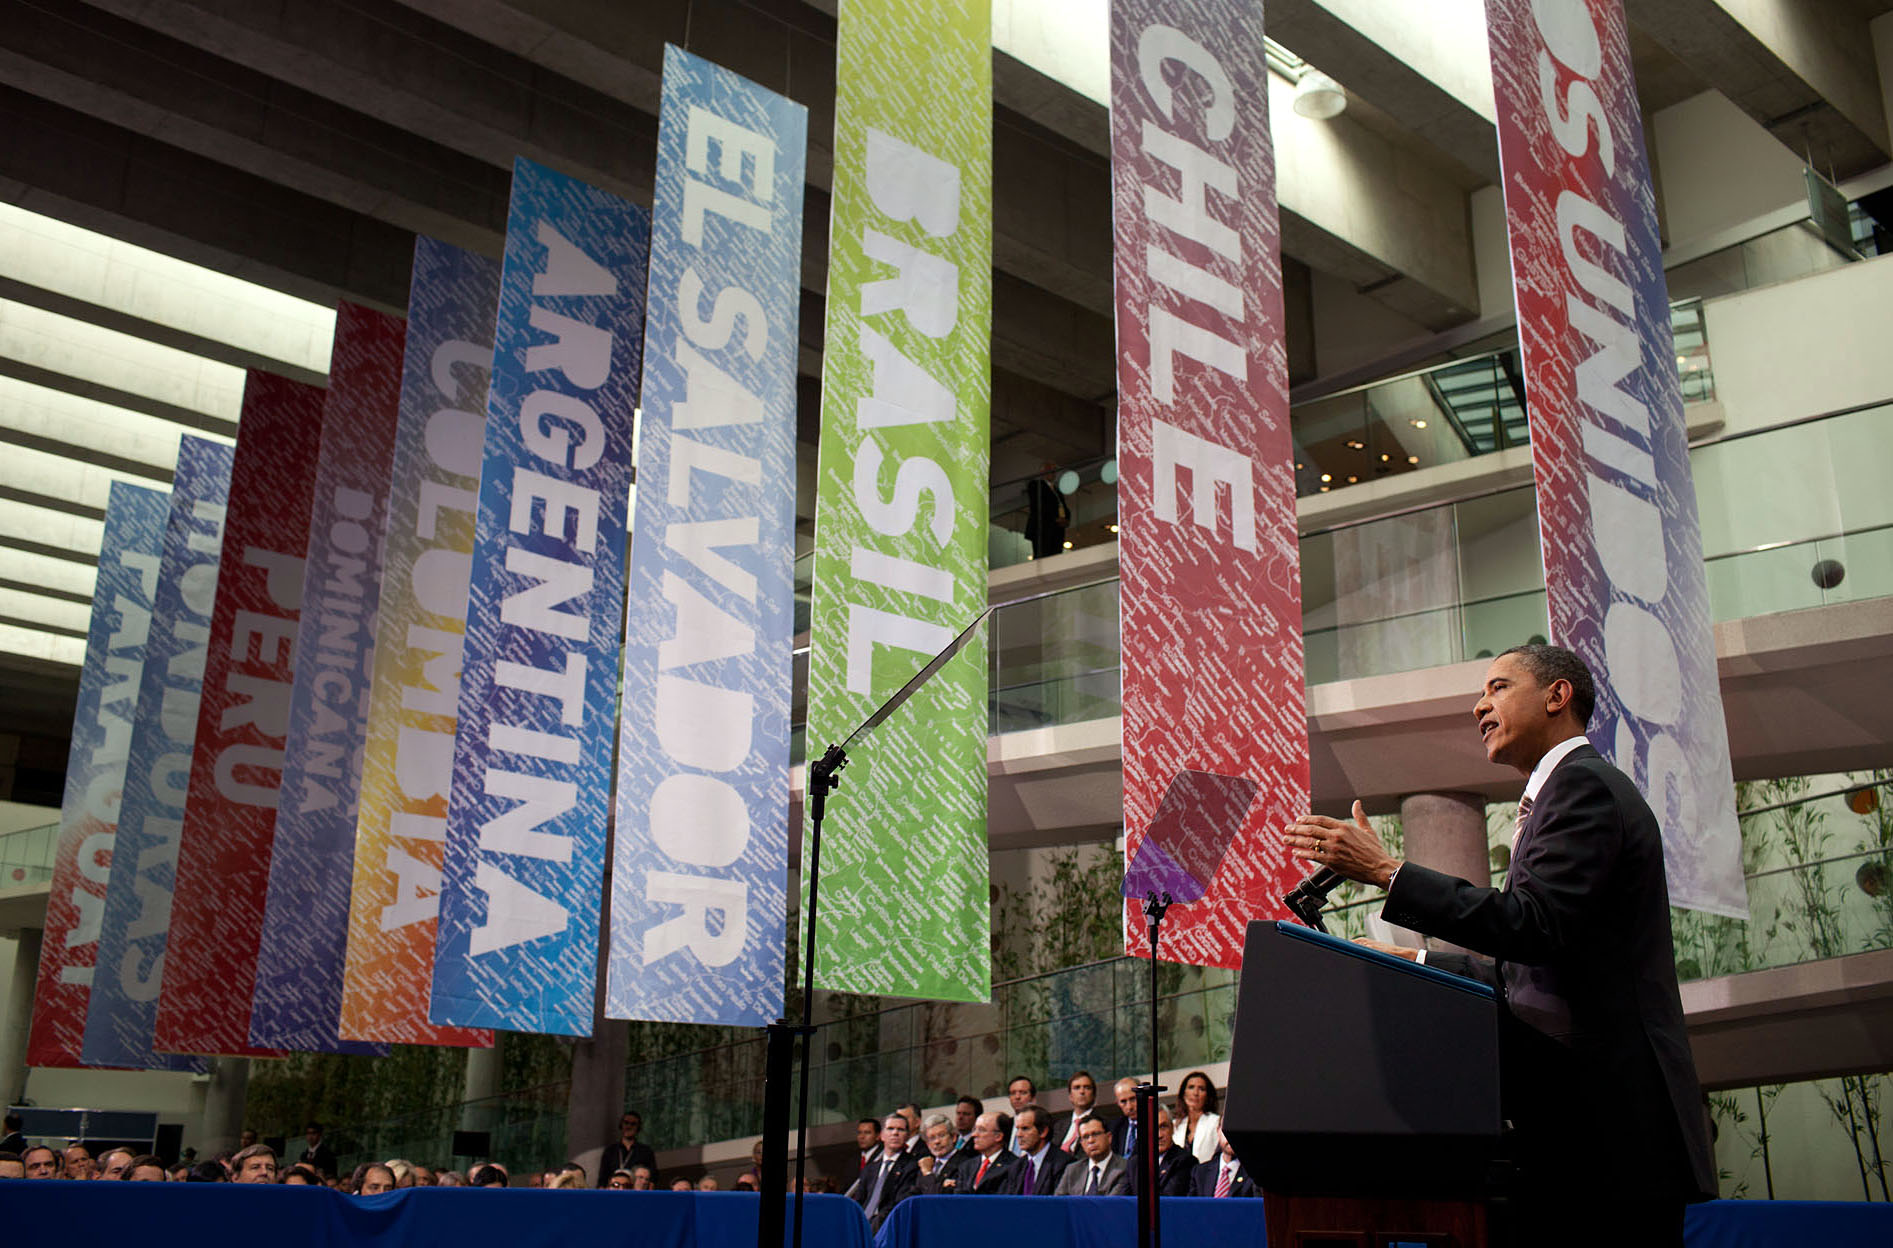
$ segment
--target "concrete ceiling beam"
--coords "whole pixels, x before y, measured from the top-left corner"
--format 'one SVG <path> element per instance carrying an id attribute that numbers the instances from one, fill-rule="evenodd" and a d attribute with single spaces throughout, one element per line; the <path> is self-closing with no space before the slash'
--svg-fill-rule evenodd
<path id="1" fill-rule="evenodd" d="M 1868 22 L 1873 10 L 1885 6 L 1845 0 L 1625 0 L 1630 21 L 1824 175 L 1845 179 L 1885 163 L 1893 149 Z"/>

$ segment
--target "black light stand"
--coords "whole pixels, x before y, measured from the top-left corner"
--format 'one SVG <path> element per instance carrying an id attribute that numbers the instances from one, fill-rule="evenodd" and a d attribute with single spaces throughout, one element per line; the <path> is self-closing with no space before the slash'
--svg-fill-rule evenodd
<path id="1" fill-rule="evenodd" d="M 1145 894 L 1143 912 L 1149 924 L 1151 1001 L 1150 1006 L 1150 1039 L 1151 1079 L 1135 1088 L 1139 1144 L 1137 1161 L 1139 1178 L 1137 1219 L 1139 1248 L 1161 1248 L 1160 1203 L 1157 1187 L 1158 1171 L 1157 1111 L 1159 1094 L 1166 1090 L 1159 1080 L 1158 1041 L 1159 1037 L 1158 956 L 1160 923 L 1172 902 L 1172 894 L 1153 890 Z"/>

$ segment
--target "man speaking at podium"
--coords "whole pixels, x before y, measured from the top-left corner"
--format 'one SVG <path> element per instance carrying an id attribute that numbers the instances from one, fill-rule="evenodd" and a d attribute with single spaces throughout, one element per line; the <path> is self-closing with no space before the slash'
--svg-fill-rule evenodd
<path id="1" fill-rule="evenodd" d="M 1424 954 L 1364 940 L 1363 944 L 1489 983 L 1501 992 L 1501 1099 L 1513 1127 L 1511 1153 L 1519 1168 L 1515 1229 L 1540 1243 L 1681 1243 L 1684 1204 L 1715 1192 L 1714 1172 L 1676 978 L 1659 822 L 1629 778 L 1608 764 L 1583 736 L 1596 698 L 1592 676 L 1576 653 L 1554 646 L 1528 644 L 1502 653 L 1490 666 L 1474 713 L 1489 760 L 1513 767 L 1527 780 L 1504 887 L 1484 887 L 1387 855 L 1356 801 L 1352 823 L 1309 814 L 1285 830 L 1283 840 L 1300 858 L 1386 890 L 1385 920 L 1487 955 Z"/>

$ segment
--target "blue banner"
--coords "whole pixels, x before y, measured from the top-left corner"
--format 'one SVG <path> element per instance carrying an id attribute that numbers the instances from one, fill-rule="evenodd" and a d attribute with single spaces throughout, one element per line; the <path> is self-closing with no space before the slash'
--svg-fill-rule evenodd
<path id="1" fill-rule="evenodd" d="M 677 47 L 665 48 L 639 449 L 639 482 L 629 576 L 606 1012 L 610 1017 L 758 1026 L 778 1018 L 783 1006 L 793 598 L 796 382 L 806 109 Z"/>
<path id="2" fill-rule="evenodd" d="M 149 633 L 150 613 L 156 588 L 168 500 L 164 492 L 117 480 L 109 486 L 85 657 L 81 667 L 51 888 L 47 906 L 27 1053 L 28 1065 L 74 1067 L 82 1063 L 83 1037 L 129 747 Z"/>
<path id="3" fill-rule="evenodd" d="M 436 1023 L 589 1036 L 595 1014 L 599 929 L 624 591 L 625 530 L 650 228 L 648 211 L 522 158 L 515 164 L 491 377 L 445 846 L 430 1019 Z"/>
<path id="4" fill-rule="evenodd" d="M 188 436 L 181 438 L 129 751 L 110 876 L 106 895 L 83 1047 L 87 1065 L 202 1070 L 201 1061 L 156 1056 L 152 1040 L 170 918 L 175 869 L 191 763 L 234 454 L 230 446 Z"/>

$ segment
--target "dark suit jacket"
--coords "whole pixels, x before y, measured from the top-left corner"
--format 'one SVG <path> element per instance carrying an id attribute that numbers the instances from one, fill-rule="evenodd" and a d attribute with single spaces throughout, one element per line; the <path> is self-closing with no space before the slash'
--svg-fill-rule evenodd
<path id="1" fill-rule="evenodd" d="M 1222 1163 L 1222 1159 L 1219 1155 L 1213 1162 L 1199 1163 L 1192 1172 L 1189 1195 L 1213 1198 L 1219 1180 Z M 1238 1165 L 1229 1193 L 1229 1197 L 1258 1197 L 1262 1194 L 1254 1181 L 1245 1169 Z"/>
<path id="2" fill-rule="evenodd" d="M 868 1211 L 868 1203 L 880 1165 L 880 1158 L 866 1165 L 846 1194 L 869 1213 L 870 1224 L 877 1230 L 888 1214 L 901 1201 L 917 1192 L 921 1178 L 918 1159 L 904 1151 L 897 1158 L 883 1183 L 879 1202 L 876 1210 Z"/>
<path id="3" fill-rule="evenodd" d="M 1571 1191 L 1599 1182 L 1620 1196 L 1709 1196 L 1717 1190 L 1699 1088 L 1685 1032 L 1676 975 L 1659 823 L 1631 781 L 1587 745 L 1576 748 L 1548 776 L 1519 835 L 1503 889 L 1484 888 L 1411 863 L 1401 866 L 1382 912 L 1387 921 L 1473 949 L 1495 960 L 1429 953 L 1428 964 L 1493 983 L 1505 996 L 1501 1088 L 1506 1114 L 1517 1127 L 1518 1161 Z"/>
<path id="4" fill-rule="evenodd" d="M 955 1172 L 956 1194 L 1004 1194 L 1012 1181 L 1009 1172 L 1020 1160 L 1018 1156 L 1003 1147 L 987 1167 L 984 1178 L 975 1183 L 983 1158 L 978 1154 L 970 1152 L 961 1158 Z"/>
<path id="5" fill-rule="evenodd" d="M 612 1174 L 619 1169 L 629 1170 L 638 1165 L 648 1166 L 655 1182 L 658 1176 L 654 1150 L 641 1140 L 637 1141 L 627 1150 L 620 1140 L 614 1140 L 601 1154 L 596 1186 L 602 1188 L 607 1187 Z"/>
<path id="6" fill-rule="evenodd" d="M 1120 1115 L 1111 1125 L 1111 1134 L 1113 1151 L 1120 1156 L 1128 1158 L 1130 1154 L 1127 1137 L 1134 1118 Z"/>
<path id="7" fill-rule="evenodd" d="M 1026 1167 L 1024 1156 L 1018 1157 L 1018 1163 L 1010 1169 L 1005 1194 L 1020 1195 L 1050 1195 L 1055 1192 L 1060 1178 L 1073 1159 L 1070 1155 L 1055 1147 L 1048 1147 L 1037 1163 L 1031 1192 L 1023 1190 Z"/>
<path id="8" fill-rule="evenodd" d="M 337 1172 L 337 1161 L 336 1156 L 326 1143 L 326 1138 L 322 1138 L 312 1147 L 305 1145 L 296 1163 L 310 1166 L 325 1176 L 335 1176 Z"/>
<path id="9" fill-rule="evenodd" d="M 1057 1116 L 1052 1122 L 1051 1143 L 1063 1149 L 1072 1124 L 1073 1114 L 1068 1112 Z M 1113 1130 L 1115 1140 L 1115 1131 L 1117 1120 L 1120 1116 L 1115 1109 L 1108 1110 L 1103 1106 L 1094 1106 L 1089 1115 L 1095 1117 Z M 1081 1150 L 1074 1140 L 1072 1149 L 1066 1149 L 1075 1157 L 1081 1155 Z"/>
<path id="10" fill-rule="evenodd" d="M 1191 1178 L 1197 1164 L 1193 1155 L 1174 1145 L 1159 1155 L 1157 1182 L 1159 1196 L 1181 1196 L 1188 1193 Z M 1128 1192 L 1134 1196 L 1139 1190 L 1139 1174 L 1136 1159 L 1126 1159 L 1129 1166 Z"/>

